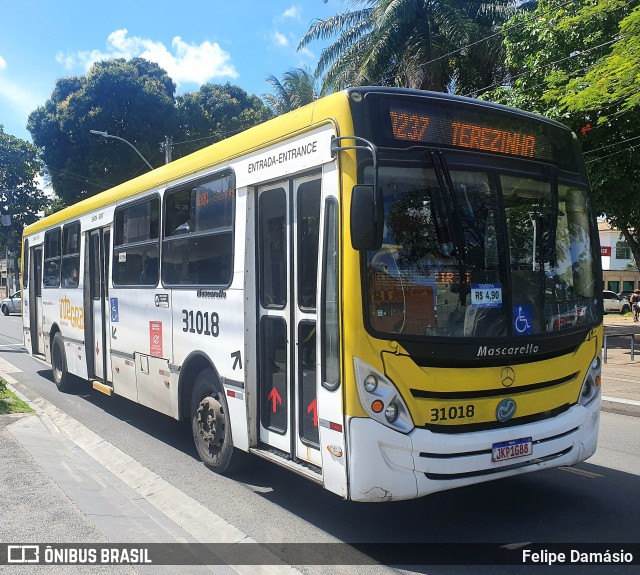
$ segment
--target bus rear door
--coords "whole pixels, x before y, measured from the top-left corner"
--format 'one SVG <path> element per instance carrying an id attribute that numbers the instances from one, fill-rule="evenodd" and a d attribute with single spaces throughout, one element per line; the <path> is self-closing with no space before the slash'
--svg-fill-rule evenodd
<path id="1" fill-rule="evenodd" d="M 86 318 L 85 326 L 89 378 L 93 377 L 105 384 L 110 385 L 111 379 L 111 370 L 110 335 L 108 331 L 110 327 L 109 298 L 107 281 L 110 244 L 110 230 L 106 228 L 90 230 L 85 244 L 88 255 L 88 263 L 86 267 L 87 273 L 85 284 L 88 288 L 85 292 L 85 309 L 89 309 L 89 318 Z"/>
<path id="2" fill-rule="evenodd" d="M 32 354 L 44 354 L 43 308 L 42 299 L 42 273 L 43 251 L 42 246 L 31 248 L 30 261 L 32 266 L 29 276 L 29 295 L 28 299 L 29 307 L 29 314 Z"/>

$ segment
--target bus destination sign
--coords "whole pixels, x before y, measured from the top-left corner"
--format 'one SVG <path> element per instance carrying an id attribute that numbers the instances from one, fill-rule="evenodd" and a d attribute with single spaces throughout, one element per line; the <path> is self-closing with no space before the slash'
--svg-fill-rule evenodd
<path id="1" fill-rule="evenodd" d="M 460 114 L 452 107 L 445 112 L 437 107 L 424 111 L 391 105 L 388 110 L 391 132 L 394 139 L 455 147 L 527 158 L 550 159 L 552 155 L 552 148 L 545 134 L 527 131 L 528 123 L 517 117 L 510 117 L 507 124 L 503 116 L 500 121 L 492 114 Z"/>

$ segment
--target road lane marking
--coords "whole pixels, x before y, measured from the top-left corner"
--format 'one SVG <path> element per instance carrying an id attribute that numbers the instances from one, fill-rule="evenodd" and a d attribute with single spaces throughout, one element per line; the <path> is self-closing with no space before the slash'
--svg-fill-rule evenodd
<path id="1" fill-rule="evenodd" d="M 572 473 L 586 477 L 595 479 L 596 478 L 604 477 L 604 475 L 599 474 L 587 471 L 579 468 L 562 466 L 558 468 L 561 470 Z"/>

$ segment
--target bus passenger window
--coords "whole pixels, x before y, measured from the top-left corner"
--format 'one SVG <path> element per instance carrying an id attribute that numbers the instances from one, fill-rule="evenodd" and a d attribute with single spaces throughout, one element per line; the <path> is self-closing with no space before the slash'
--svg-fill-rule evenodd
<path id="1" fill-rule="evenodd" d="M 166 193 L 164 205 L 165 216 L 162 263 L 163 282 L 168 285 L 206 285 L 217 286 L 230 284 L 233 272 L 233 223 L 235 199 L 234 179 L 232 172 L 226 171 L 208 180 Z"/>
<path id="2" fill-rule="evenodd" d="M 45 236 L 44 259 L 44 264 L 43 268 L 44 276 L 43 282 L 45 287 L 60 287 L 60 269 L 61 231 L 59 227 L 46 232 Z"/>
<path id="3" fill-rule="evenodd" d="M 80 222 L 76 222 L 64 226 L 63 233 L 61 270 L 62 280 L 62 287 L 71 288 L 76 288 L 79 284 L 80 256 Z"/>
<path id="4" fill-rule="evenodd" d="M 129 204 L 115 211 L 115 229 L 113 255 L 112 274 L 114 286 L 146 286 L 153 287 L 158 284 L 159 276 L 158 264 L 159 258 L 159 199 L 156 195 L 143 201 Z"/>

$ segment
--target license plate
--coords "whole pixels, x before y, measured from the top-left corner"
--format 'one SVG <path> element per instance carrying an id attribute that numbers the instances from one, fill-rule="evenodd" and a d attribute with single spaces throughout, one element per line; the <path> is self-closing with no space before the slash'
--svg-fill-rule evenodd
<path id="1" fill-rule="evenodd" d="M 492 461 L 497 462 L 532 455 L 532 437 L 521 438 L 503 442 L 492 444 Z"/>

